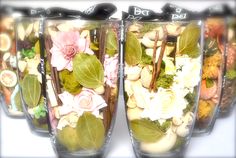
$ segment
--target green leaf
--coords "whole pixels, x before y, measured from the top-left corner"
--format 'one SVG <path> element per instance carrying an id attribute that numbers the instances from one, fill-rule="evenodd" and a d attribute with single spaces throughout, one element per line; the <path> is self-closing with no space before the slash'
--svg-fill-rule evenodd
<path id="1" fill-rule="evenodd" d="M 90 44 L 90 48 L 95 51 L 98 51 L 99 49 L 98 43 L 91 42 Z"/>
<path id="2" fill-rule="evenodd" d="M 175 150 L 181 148 L 186 141 L 184 137 L 177 137 L 176 143 L 175 144 L 172 148 L 171 150 Z"/>
<path id="3" fill-rule="evenodd" d="M 17 110 L 22 111 L 23 111 L 22 108 L 22 101 L 20 96 L 20 92 L 19 90 L 16 94 L 14 99 L 16 107 L 17 107 Z"/>
<path id="4" fill-rule="evenodd" d="M 164 132 L 168 132 L 167 131 L 170 127 L 172 125 L 172 121 L 173 120 L 169 119 L 164 122 L 165 123 L 160 124 L 159 121 L 154 121 L 155 125 L 163 132 L 166 133 Z"/>
<path id="5" fill-rule="evenodd" d="M 24 77 L 22 85 L 22 91 L 24 100 L 28 107 L 32 108 L 37 106 L 40 99 L 41 93 L 41 86 L 37 78 L 38 77 L 34 75 L 30 75 L 28 74 Z"/>
<path id="6" fill-rule="evenodd" d="M 115 32 L 111 29 L 108 29 L 106 41 L 106 54 L 108 54 L 110 56 L 114 56 L 117 51 L 118 47 L 117 37 Z"/>
<path id="7" fill-rule="evenodd" d="M 226 74 L 226 78 L 232 80 L 236 78 L 236 70 L 232 69 L 228 70 L 227 70 Z"/>
<path id="8" fill-rule="evenodd" d="M 199 49 L 198 45 L 198 41 L 200 36 L 200 30 L 199 26 L 194 23 L 191 23 L 187 25 L 183 32 L 180 36 L 179 43 L 179 53 L 182 54 L 186 54 L 191 57 L 194 58 L 198 57 L 200 52 Z"/>
<path id="9" fill-rule="evenodd" d="M 172 84 L 174 80 L 174 75 L 163 74 L 162 76 L 161 73 L 156 82 L 156 86 L 159 87 L 166 88 L 164 89 L 170 88 L 170 87 Z"/>
<path id="10" fill-rule="evenodd" d="M 63 130 L 58 130 L 57 133 L 57 138 L 61 145 L 62 144 L 65 148 L 66 146 L 67 150 L 72 151 L 76 151 L 80 149 L 81 148 L 79 144 L 79 140 L 80 138 L 78 136 L 76 129 L 69 126 L 67 126 L 62 129 Z"/>
<path id="11" fill-rule="evenodd" d="M 147 55 L 145 51 L 145 48 L 142 44 L 142 51 L 141 64 L 146 65 L 151 65 L 152 63 L 152 57 Z"/>
<path id="12" fill-rule="evenodd" d="M 214 86 L 214 80 L 212 79 L 206 78 L 206 88 L 210 88 Z"/>
<path id="13" fill-rule="evenodd" d="M 205 42 L 204 49 L 205 55 L 207 56 L 211 56 L 215 54 L 219 49 L 218 50 L 218 45 L 216 39 L 211 38 L 207 38 Z"/>
<path id="14" fill-rule="evenodd" d="M 138 141 L 147 142 L 155 142 L 161 138 L 164 134 L 154 123 L 150 121 L 145 119 L 142 119 L 140 120 L 137 119 L 135 120 L 130 121 L 131 130 L 132 130 L 135 139 L 137 139 Z"/>
<path id="15" fill-rule="evenodd" d="M 76 80 L 83 86 L 89 88 L 96 88 L 102 85 L 103 85 L 104 77 L 104 72 L 103 67 L 101 63 L 96 57 L 95 55 L 89 55 L 84 53 L 80 53 L 76 55 L 73 60 L 73 74 Z"/>
<path id="16" fill-rule="evenodd" d="M 140 63 L 142 56 L 142 50 L 140 42 L 138 40 L 135 35 L 131 32 L 127 32 L 126 36 L 125 53 L 125 60 L 128 65 L 138 65 L 136 64 Z"/>
<path id="17" fill-rule="evenodd" d="M 68 70 L 64 70 L 59 72 L 60 83 L 62 84 L 63 88 L 64 89 L 74 95 L 75 95 L 81 92 L 82 88 L 82 86 L 80 84 L 75 78 L 73 74 L 73 72 L 71 72 Z"/>
<path id="18" fill-rule="evenodd" d="M 22 57 L 25 58 L 26 57 L 30 59 L 34 58 L 36 53 L 35 54 L 35 49 L 33 46 L 32 49 L 22 49 L 21 52 Z"/>
<path id="19" fill-rule="evenodd" d="M 140 33 L 142 36 L 146 33 L 153 30 L 153 29 L 159 27 L 157 26 L 160 26 L 155 23 L 143 23 L 141 29 L 140 28 Z"/>
<path id="20" fill-rule="evenodd" d="M 78 141 L 78 142 L 82 148 L 87 149 L 99 149 L 103 145 L 105 138 L 105 129 L 102 120 L 97 118 L 93 115 L 90 113 L 86 112 L 81 116 L 80 116 L 79 120 L 78 120 L 76 128 L 78 137 L 80 138 Z"/>

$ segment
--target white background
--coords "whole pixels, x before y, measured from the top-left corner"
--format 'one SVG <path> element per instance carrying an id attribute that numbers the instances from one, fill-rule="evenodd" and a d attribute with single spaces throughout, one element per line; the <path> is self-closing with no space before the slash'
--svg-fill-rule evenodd
<path id="1" fill-rule="evenodd" d="M 56 156 L 52 148 L 49 138 L 41 137 L 33 134 L 28 127 L 26 120 L 22 119 L 12 119 L 6 116 L 1 109 L 0 116 L 0 157 L 5 158 L 11 157 L 18 158 L 16 157 L 29 158 L 37 157 L 44 158 L 55 158 Z M 236 148 L 235 141 L 236 129 L 235 131 L 236 121 L 235 122 L 236 114 L 236 110 L 235 108 L 230 117 L 222 119 L 218 119 L 211 134 L 206 136 L 192 138 L 185 156 L 188 158 L 203 157 L 236 157 L 235 148 Z M 134 156 L 126 122 L 123 98 L 120 96 L 118 107 L 116 122 L 109 147 L 110 148 L 108 153 L 107 158 L 133 158 Z M 83 10 L 96 3 L 101 1 L 43 1 L 23 1 L 3 0 L 0 4 L 10 4 L 14 5 L 38 7 L 45 7 L 56 6 L 65 7 L 73 9 Z M 160 11 L 160 9 L 167 1 L 118 1 L 107 1 L 105 2 L 113 2 L 117 6 L 118 10 L 114 17 L 121 17 L 121 11 L 127 11 L 129 5 L 136 5 L 145 8 L 152 9 L 156 11 Z M 208 6 L 219 3 L 223 3 L 220 1 L 183 1 L 168 1 L 183 7 L 196 11 L 205 9 Z M 235 1 L 223 1 L 225 2 L 235 7 Z"/>

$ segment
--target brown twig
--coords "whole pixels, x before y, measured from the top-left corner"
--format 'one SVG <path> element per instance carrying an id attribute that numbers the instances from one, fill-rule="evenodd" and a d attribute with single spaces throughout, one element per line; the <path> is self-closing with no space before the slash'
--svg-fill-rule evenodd
<path id="1" fill-rule="evenodd" d="M 154 44 L 153 53 L 153 60 L 152 58 L 153 64 L 153 69 L 151 82 L 149 87 L 149 91 L 153 90 L 155 81 L 156 71 L 157 70 L 155 64 L 156 66 L 156 57 L 157 43 L 159 37 L 159 33 L 160 32 L 156 31 Z"/>
<path id="2" fill-rule="evenodd" d="M 157 64 L 156 62 L 155 65 L 156 69 L 157 67 L 157 71 L 154 78 L 156 79 L 154 80 L 157 81 L 156 80 L 159 76 L 161 71 L 161 65 L 164 55 L 166 45 L 167 41 L 167 30 L 165 26 L 163 26 L 164 36 L 161 46 L 161 49 L 160 54 L 158 60 Z M 153 87 L 155 91 L 156 89 L 156 81 L 155 83 L 154 81 L 154 85 Z"/>
<path id="3" fill-rule="evenodd" d="M 104 99 L 107 104 L 107 106 L 103 108 L 103 123 L 106 130 L 107 133 L 110 127 L 111 119 L 110 107 L 110 103 L 109 101 L 111 89 L 110 88 L 108 85 L 105 85 L 105 92 L 103 96 Z M 104 64 L 105 56 L 105 50 L 106 44 L 105 46 L 106 38 L 106 32 L 107 28 L 103 26 L 101 26 L 101 29 L 99 39 L 99 51 L 98 58 L 102 64 L 103 62 Z"/>
<path id="4" fill-rule="evenodd" d="M 49 65 L 50 65 L 51 76 L 52 78 L 52 82 L 54 86 L 53 85 L 54 90 L 57 100 L 58 104 L 61 104 L 61 102 L 58 96 L 59 93 L 60 95 L 60 87 L 59 83 L 58 74 L 56 77 L 55 72 L 55 68 L 52 67 L 50 63 Z M 46 38 L 45 42 L 46 54 L 47 61 L 50 62 L 51 60 L 51 56 L 50 49 L 52 46 L 52 42 L 50 38 L 51 37 L 46 37 L 45 40 Z"/>
<path id="5" fill-rule="evenodd" d="M 109 130 L 111 122 L 111 118 L 112 118 L 110 111 L 110 103 L 111 105 L 110 101 L 110 97 L 111 89 L 107 84 L 105 87 L 104 101 L 105 100 L 107 104 L 107 108 L 106 106 L 103 110 L 103 120 L 106 131 L 107 132 Z"/>

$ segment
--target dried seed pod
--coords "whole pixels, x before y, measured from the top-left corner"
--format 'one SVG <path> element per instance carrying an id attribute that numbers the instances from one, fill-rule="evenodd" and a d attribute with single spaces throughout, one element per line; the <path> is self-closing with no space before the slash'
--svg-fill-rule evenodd
<path id="1" fill-rule="evenodd" d="M 178 126 L 182 124 L 183 122 L 182 118 L 180 117 L 173 117 L 172 121 L 174 125 Z"/>
<path id="2" fill-rule="evenodd" d="M 136 108 L 137 106 L 135 99 L 133 95 L 131 95 L 128 100 L 127 102 L 127 106 L 130 108 Z"/>
<path id="3" fill-rule="evenodd" d="M 127 116 L 129 120 L 141 119 L 141 114 L 143 111 L 141 108 L 137 107 L 135 108 L 128 108 L 127 112 Z"/>
<path id="4" fill-rule="evenodd" d="M 141 145 L 141 149 L 146 152 L 151 153 L 164 153 L 168 151 L 173 148 L 173 147 L 175 144 L 177 139 L 177 135 L 171 130 L 173 129 L 169 129 L 166 134 L 165 136 L 164 136 L 159 140 L 157 142 L 151 143 L 142 142 Z"/>
<path id="5" fill-rule="evenodd" d="M 152 76 L 151 69 L 150 71 L 149 66 L 147 66 L 143 68 L 141 74 L 141 80 L 142 84 L 145 88 L 149 88 L 151 82 Z"/>
<path id="6" fill-rule="evenodd" d="M 128 66 L 125 70 L 125 74 L 127 75 L 127 79 L 133 81 L 138 80 L 140 76 L 142 68 L 138 66 L 133 66 L 135 67 L 129 67 L 128 69 Z"/>

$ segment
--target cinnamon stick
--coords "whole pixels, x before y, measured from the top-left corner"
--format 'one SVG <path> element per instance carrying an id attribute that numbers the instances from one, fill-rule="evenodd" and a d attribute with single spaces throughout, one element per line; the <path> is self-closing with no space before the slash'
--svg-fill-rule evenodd
<path id="1" fill-rule="evenodd" d="M 154 86 L 155 81 L 156 82 L 155 78 L 156 74 L 155 76 L 157 70 L 155 65 L 156 63 L 156 56 L 157 44 L 159 32 L 157 31 L 156 31 L 154 44 L 153 53 L 153 60 L 152 58 L 153 64 L 153 70 L 151 82 L 149 88 L 150 91 L 153 90 Z"/>
<path id="2" fill-rule="evenodd" d="M 110 91 L 111 91 L 109 86 L 107 85 L 105 85 L 105 91 L 103 97 L 105 101 L 107 104 L 107 106 L 103 108 L 103 123 L 106 130 L 107 133 L 108 131 L 110 126 L 111 120 L 110 105 L 109 101 L 110 95 Z M 106 27 L 102 26 L 101 25 L 101 29 L 99 37 L 99 51 L 98 58 L 102 64 L 103 62 L 104 64 L 105 56 L 105 48 L 106 44 L 105 46 L 106 38 Z"/>
<path id="3" fill-rule="evenodd" d="M 111 89 L 107 84 L 105 87 L 104 101 L 105 100 L 107 104 L 107 108 L 106 106 L 103 110 L 103 120 L 106 131 L 107 133 L 109 129 L 110 127 L 111 121 L 112 115 L 111 117 L 110 106 L 111 102 L 110 104 L 110 97 Z"/>
<path id="4" fill-rule="evenodd" d="M 62 103 L 61 102 L 58 96 L 59 93 L 60 95 L 60 86 L 58 82 L 59 82 L 58 78 L 59 77 L 55 75 L 55 68 L 52 67 L 51 64 L 49 64 L 50 66 L 51 75 L 53 84 L 54 86 L 53 85 L 54 90 L 57 100 L 58 104 Z M 46 56 L 48 62 L 52 61 L 51 60 L 50 48 L 52 47 L 52 42 L 50 38 L 51 37 L 46 37 L 45 40 Z"/>
<path id="5" fill-rule="evenodd" d="M 161 50 L 160 53 L 158 60 L 157 64 L 156 62 L 155 65 L 156 70 L 157 68 L 154 79 L 156 80 L 159 76 L 161 71 L 161 65 L 163 58 L 164 54 L 167 41 L 167 30 L 165 26 L 163 26 L 164 36 L 161 46 Z M 153 90 L 158 90 L 154 87 L 156 87 L 156 83 L 157 82 L 154 82 L 153 88 L 155 89 Z"/>

